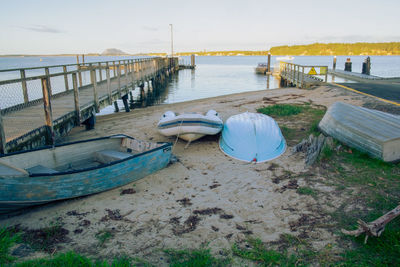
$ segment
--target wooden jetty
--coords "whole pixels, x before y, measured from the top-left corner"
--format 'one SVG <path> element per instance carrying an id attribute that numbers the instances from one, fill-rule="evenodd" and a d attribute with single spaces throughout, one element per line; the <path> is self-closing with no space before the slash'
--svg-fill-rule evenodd
<path id="1" fill-rule="evenodd" d="M 279 75 L 281 78 L 281 86 L 295 86 L 299 88 L 309 88 L 313 86 L 323 84 L 327 82 L 328 66 L 324 66 L 312 65 L 314 66 L 306 65 L 302 65 L 285 62 L 281 61 L 279 65 Z"/>
<path id="2" fill-rule="evenodd" d="M 29 68 L 0 70 L 2 74 L 10 75 L 17 72 L 20 76 L 16 79 L 0 81 L 0 91 L 2 99 L 0 117 L 0 153 L 5 154 L 11 152 L 30 149 L 46 145 L 54 145 L 56 139 L 67 134 L 72 128 L 84 123 L 88 129 L 93 128 L 95 121 L 95 114 L 103 107 L 114 104 L 117 99 L 122 99 L 126 111 L 130 110 L 128 98 L 132 90 L 139 87 L 141 97 L 146 98 L 145 86 L 148 94 L 161 89 L 168 76 L 179 69 L 178 58 L 144 58 L 135 59 L 63 65 Z M 26 74 L 41 73 L 45 74 L 30 76 Z"/>

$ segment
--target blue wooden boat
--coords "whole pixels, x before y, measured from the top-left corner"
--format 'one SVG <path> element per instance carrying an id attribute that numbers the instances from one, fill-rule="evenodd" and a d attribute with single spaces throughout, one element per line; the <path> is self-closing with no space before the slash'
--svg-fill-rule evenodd
<path id="1" fill-rule="evenodd" d="M 275 120 L 268 116 L 263 114 L 246 112 L 241 114 L 235 115 L 227 119 L 222 132 L 219 144 L 220 148 L 224 153 L 233 158 L 244 161 L 258 163 L 267 161 L 278 157 L 285 152 L 286 147 L 286 143 L 278 125 Z"/>
<path id="2" fill-rule="evenodd" d="M 125 135 L 114 135 L 111 136 L 63 144 L 55 146 L 10 154 L 0 158 L 0 213 L 6 213 L 17 209 L 46 203 L 54 201 L 78 197 L 97 193 L 124 185 L 144 177 L 167 166 L 170 160 L 172 144 L 141 141 Z"/>

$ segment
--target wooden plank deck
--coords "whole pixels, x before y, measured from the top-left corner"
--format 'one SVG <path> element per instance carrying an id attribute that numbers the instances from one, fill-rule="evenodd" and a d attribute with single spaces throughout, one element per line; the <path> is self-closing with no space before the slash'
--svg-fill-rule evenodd
<path id="1" fill-rule="evenodd" d="M 2 115 L 2 121 L 7 149 L 7 151 L 11 151 L 20 150 L 21 148 L 28 149 L 36 146 L 34 143 L 28 144 L 28 140 L 35 140 L 42 145 L 46 141 L 44 136 L 47 130 L 45 125 L 46 121 L 43 101 L 37 101 L 37 102 L 17 110 L 9 110 Z M 118 77 L 110 78 L 111 98 L 110 100 L 106 77 L 101 77 L 105 80 L 97 83 L 96 89 L 100 108 L 110 105 L 117 99 L 127 94 L 137 86 L 139 86 L 150 80 L 153 82 L 161 75 L 166 75 L 178 68 L 178 65 L 174 66 L 167 66 L 161 70 L 154 67 L 155 64 L 149 64 L 147 67 L 133 72 L 128 72 L 128 78 L 123 73 L 118 81 Z M 51 97 L 52 116 L 54 128 L 57 128 L 56 133 L 57 138 L 69 131 L 74 125 L 76 119 L 76 115 L 74 97 L 74 91 L 73 89 L 58 95 Z M 89 118 L 96 111 L 94 96 L 94 84 L 79 87 L 79 100 L 81 123 Z"/>

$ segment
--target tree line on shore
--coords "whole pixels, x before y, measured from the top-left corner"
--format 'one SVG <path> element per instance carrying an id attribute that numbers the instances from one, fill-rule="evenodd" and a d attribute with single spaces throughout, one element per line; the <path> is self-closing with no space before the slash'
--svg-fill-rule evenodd
<path id="1" fill-rule="evenodd" d="M 270 53 L 273 55 L 302 55 L 306 56 L 333 55 L 400 55 L 400 42 L 367 43 L 363 43 L 317 43 L 305 45 L 297 45 L 287 46 L 289 45 L 271 47 L 270 50 L 252 51 L 239 50 L 223 51 L 209 51 L 185 52 L 178 52 L 173 55 L 179 56 L 189 56 L 193 54 L 200 56 L 255 56 L 266 55 Z M 166 55 L 166 53 L 151 53 L 148 55 Z"/>

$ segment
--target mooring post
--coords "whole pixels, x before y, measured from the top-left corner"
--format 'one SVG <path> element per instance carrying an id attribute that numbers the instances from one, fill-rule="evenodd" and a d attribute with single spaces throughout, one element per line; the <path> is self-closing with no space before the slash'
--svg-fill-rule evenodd
<path id="1" fill-rule="evenodd" d="M 352 63 L 350 58 L 347 58 L 345 64 L 345 69 L 343 70 L 351 72 L 352 70 Z"/>
<path id="2" fill-rule="evenodd" d="M 139 87 L 140 87 L 140 93 L 141 97 L 142 107 L 145 107 L 146 105 L 145 101 L 146 95 L 145 97 L 144 83 L 142 82 Z"/>
<path id="3" fill-rule="evenodd" d="M 114 111 L 115 113 L 119 112 L 119 109 L 117 101 L 114 101 Z"/>
<path id="4" fill-rule="evenodd" d="M 46 78 L 41 78 L 42 89 L 43 99 L 44 108 L 45 122 L 46 127 L 47 125 L 48 135 L 48 140 L 50 140 L 50 144 L 54 147 L 55 143 L 55 136 L 52 117 L 51 98 L 51 87 L 50 82 L 48 77 L 44 77 Z"/>
<path id="5" fill-rule="evenodd" d="M 132 91 L 129 92 L 130 99 L 129 104 L 131 109 L 134 109 L 134 103 Z"/>
<path id="6" fill-rule="evenodd" d="M 194 68 L 195 66 L 195 56 L 193 53 L 191 56 L 191 67 Z"/>
<path id="7" fill-rule="evenodd" d="M 305 68 L 306 67 L 302 66 L 302 77 L 301 84 L 301 88 L 304 88 L 304 82 Z"/>
<path id="8" fill-rule="evenodd" d="M 113 77 L 116 77 L 116 65 L 114 60 L 113 63 Z"/>
<path id="9" fill-rule="evenodd" d="M 24 103 L 28 103 L 29 101 L 27 89 L 27 85 L 26 80 L 25 70 L 23 69 L 20 70 L 21 78 L 22 91 L 23 90 Z"/>
<path id="10" fill-rule="evenodd" d="M 67 70 L 67 66 L 64 65 L 63 68 L 64 75 L 65 91 L 68 91 L 69 89 L 68 81 Z"/>
<path id="11" fill-rule="evenodd" d="M 85 64 L 85 56 L 86 55 L 82 54 L 82 63 Z"/>
<path id="12" fill-rule="evenodd" d="M 79 95 L 78 84 L 77 79 L 77 75 L 76 73 L 72 73 L 72 79 L 74 94 L 75 114 L 76 112 L 76 125 L 80 125 L 81 119 L 80 112 Z"/>
<path id="13" fill-rule="evenodd" d="M 271 53 L 268 53 L 267 69 L 267 72 L 271 72 L 270 66 L 271 62 Z"/>
<path id="14" fill-rule="evenodd" d="M 370 75 L 371 65 L 371 61 L 369 55 L 366 60 L 366 64 L 367 62 L 366 67 L 366 74 L 369 75 Z"/>
<path id="15" fill-rule="evenodd" d="M 77 53 L 76 58 L 78 66 L 80 62 L 79 61 L 79 55 Z"/>
<path id="16" fill-rule="evenodd" d="M 95 111 L 97 114 L 99 111 L 99 102 L 97 89 L 97 85 L 96 70 L 95 68 L 91 68 L 90 71 L 91 71 L 91 75 L 93 87 L 93 91 Z"/>
<path id="17" fill-rule="evenodd" d="M 126 94 L 122 96 L 122 99 L 124 106 L 126 112 L 130 112 L 130 109 L 128 103 L 128 94 Z"/>
<path id="18" fill-rule="evenodd" d="M 6 146 L 6 139 L 4 130 L 4 126 L 2 118 L 1 109 L 0 112 L 0 154 L 4 154 L 3 155 L 7 153 Z"/>
<path id="19" fill-rule="evenodd" d="M 333 65 L 332 69 L 335 70 L 336 68 L 336 64 L 337 58 L 335 55 L 333 58 Z"/>

